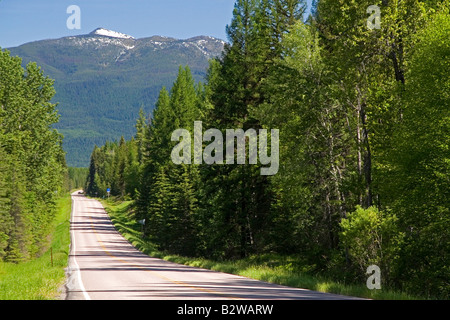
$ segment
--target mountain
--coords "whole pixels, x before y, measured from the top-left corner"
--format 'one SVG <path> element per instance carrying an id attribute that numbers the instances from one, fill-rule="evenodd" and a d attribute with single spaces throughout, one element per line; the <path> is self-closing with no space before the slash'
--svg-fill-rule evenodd
<path id="1" fill-rule="evenodd" d="M 90 155 L 95 144 L 103 145 L 105 141 L 119 139 L 121 135 L 129 139 L 135 132 L 135 122 L 141 106 L 147 114 L 152 110 L 162 87 L 170 89 L 176 77 L 180 65 L 188 65 L 197 81 L 204 80 L 209 59 L 219 56 L 223 50 L 225 41 L 207 36 L 201 36 L 183 40 L 159 36 L 138 39 L 122 33 L 102 28 L 98 28 L 88 34 L 33 42 L 9 49 L 12 55 L 21 56 L 24 65 L 30 61 L 35 61 L 50 78 L 55 79 L 56 94 L 53 101 L 59 103 L 60 122 L 55 126 L 64 136 L 64 149 L 67 153 L 67 162 L 69 166 L 80 167 L 88 167 Z"/>

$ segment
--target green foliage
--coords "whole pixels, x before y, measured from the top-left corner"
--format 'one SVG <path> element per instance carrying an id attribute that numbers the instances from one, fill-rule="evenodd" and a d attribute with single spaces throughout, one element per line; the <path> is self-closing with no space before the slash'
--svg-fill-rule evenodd
<path id="1" fill-rule="evenodd" d="M 136 140 L 127 141 L 122 137 L 119 142 L 108 142 L 101 148 L 95 146 L 91 157 L 91 162 L 85 180 L 84 189 L 89 196 L 106 197 L 108 187 L 111 191 L 110 194 L 114 196 L 135 196 L 139 173 L 139 165 L 137 160 L 138 154 L 138 146 Z"/>
<path id="2" fill-rule="evenodd" d="M 66 279 L 65 269 L 68 261 L 70 241 L 70 224 L 71 202 L 71 196 L 67 193 L 60 197 L 56 202 L 56 211 L 54 219 L 50 223 L 51 245 L 52 251 L 48 250 L 36 259 L 18 264 L 7 262 L 0 262 L 0 300 L 53 300 L 60 299 L 61 289 Z"/>
<path id="3" fill-rule="evenodd" d="M 395 140 L 397 148 L 391 152 L 392 178 L 386 180 L 390 190 L 395 189 L 404 195 L 393 198 L 392 205 L 399 217 L 399 222 L 406 232 L 406 237 L 399 279 L 408 283 L 408 288 L 428 294 L 438 294 L 445 297 L 449 297 L 450 279 L 449 259 L 450 245 L 449 237 L 450 223 L 450 179 L 450 94 L 450 45 L 448 41 L 450 34 L 450 24 L 449 5 L 440 7 L 427 21 L 425 28 L 414 37 L 416 45 L 408 56 L 410 62 L 406 77 L 403 121 Z"/>
<path id="4" fill-rule="evenodd" d="M 28 63 L 25 69 L 21 65 L 21 59 L 11 57 L 9 51 L 0 51 L 0 155 L 1 159 L 0 172 L 0 259 L 13 262 L 20 262 L 40 255 L 47 244 L 46 238 L 49 232 L 49 224 L 53 218 L 55 206 L 55 200 L 63 189 L 63 180 L 66 170 L 64 156 L 61 145 L 62 137 L 52 126 L 57 122 L 59 117 L 56 111 L 56 106 L 50 102 L 55 92 L 52 80 L 45 76 L 40 68 L 34 63 Z"/>
<path id="5" fill-rule="evenodd" d="M 145 234 L 161 249 L 173 253 L 227 260 L 271 253 L 300 255 L 312 268 L 342 282 L 365 283 L 367 267 L 372 264 L 380 266 L 383 285 L 425 297 L 447 298 L 449 285 L 449 171 L 450 119 L 449 40 L 450 33 L 448 0 L 439 4 L 429 1 L 369 1 L 319 0 L 307 23 L 301 21 L 304 1 L 236 0 L 232 22 L 227 28 L 230 42 L 221 58 L 210 61 L 205 85 L 196 85 L 188 69 L 181 68 L 171 90 L 162 89 L 151 119 L 146 125 L 141 112 L 134 146 L 139 176 L 136 196 L 136 218 L 146 220 Z M 280 130 L 280 170 L 274 177 L 261 176 L 256 165 L 173 165 L 170 155 L 175 143 L 170 139 L 174 129 L 185 128 L 191 131 L 194 120 L 200 120 L 209 128 L 225 129 L 276 128 Z M 114 194 L 121 195 L 123 163 L 119 155 L 121 142 L 96 148 L 92 155 L 88 185 L 95 189 L 118 185 Z M 382 11 L 381 29 L 367 29 L 367 6 L 378 4 Z"/>
<path id="6" fill-rule="evenodd" d="M 87 179 L 88 173 L 88 168 L 77 168 L 69 167 L 68 170 L 68 185 L 67 190 L 72 190 L 76 189 L 83 188 Z"/>
<path id="7" fill-rule="evenodd" d="M 201 85 L 196 86 L 189 67 L 180 67 L 178 75 L 170 93 L 164 88 L 161 91 L 152 120 L 147 131 L 146 147 L 142 163 L 142 181 L 139 192 L 138 205 L 137 209 L 140 216 L 146 218 L 148 222 L 146 229 L 146 233 L 155 239 L 157 244 L 164 249 L 179 253 L 185 251 L 193 255 L 197 254 L 196 226 L 194 220 L 197 209 L 196 205 L 198 196 L 194 184 L 198 176 L 197 170 L 184 167 L 176 167 L 171 160 L 171 152 L 176 143 L 170 140 L 172 133 L 175 129 L 184 128 L 192 131 L 194 122 L 202 113 L 200 102 L 201 98 Z"/>
<path id="8" fill-rule="evenodd" d="M 317 256 L 328 257 L 332 249 L 337 248 L 337 224 L 346 213 L 346 202 L 352 201 L 351 194 L 357 192 L 350 173 L 354 166 L 351 162 L 353 142 L 348 132 L 349 109 L 345 106 L 337 102 L 338 91 L 333 83 L 332 75 L 325 63 L 324 51 L 320 46 L 318 35 L 313 28 L 298 21 L 282 39 L 283 57 L 275 60 L 275 65 L 265 82 L 265 89 L 269 92 L 270 100 L 263 104 L 258 116 L 266 126 L 280 128 L 280 161 L 282 165 L 279 172 L 272 180 L 279 187 L 278 200 L 273 208 L 282 219 L 280 223 L 286 224 L 285 219 L 299 221 L 297 228 L 290 228 L 289 239 L 317 262 Z M 341 187 L 347 185 L 347 190 Z"/>
<path id="9" fill-rule="evenodd" d="M 358 272 L 363 278 L 366 272 L 367 267 L 371 265 L 376 265 L 381 268 L 383 276 L 382 281 L 386 283 L 388 282 L 392 266 L 396 265 L 404 234 L 399 232 L 398 219 L 395 215 L 381 212 L 375 207 L 364 209 L 358 206 L 355 211 L 351 213 L 345 218 L 341 220 L 340 225 L 342 231 L 340 234 L 341 246 L 347 250 L 351 260 L 357 266 Z"/>
<path id="10" fill-rule="evenodd" d="M 10 214 L 11 206 L 11 202 L 9 196 L 9 190 L 6 179 L 8 174 L 10 170 L 10 163 L 8 155 L 4 150 L 2 145 L 0 144 L 0 207 L 0 260 L 3 260 L 7 252 L 7 249 L 10 236 L 9 235 L 13 223 L 12 218 Z M 0 141 L 3 141 L 3 136 L 1 136 L 1 130 L 0 132 Z"/>
<path id="11" fill-rule="evenodd" d="M 308 265 L 304 259 L 296 255 L 289 256 L 272 253 L 253 255 L 243 259 L 233 260 L 214 260 L 209 257 L 197 257 L 177 255 L 158 250 L 152 240 L 142 236 L 142 226 L 135 219 L 133 202 L 128 201 L 120 202 L 111 199 L 103 203 L 116 229 L 131 243 L 142 252 L 151 256 L 194 267 L 229 273 L 255 279 L 287 286 L 364 298 L 386 300 L 406 300 L 419 299 L 420 297 L 409 295 L 399 292 L 384 290 L 370 290 L 364 285 L 359 284 L 351 285 L 346 284 L 341 281 L 335 281 L 329 277 L 325 277 L 313 273 L 314 265 Z"/>

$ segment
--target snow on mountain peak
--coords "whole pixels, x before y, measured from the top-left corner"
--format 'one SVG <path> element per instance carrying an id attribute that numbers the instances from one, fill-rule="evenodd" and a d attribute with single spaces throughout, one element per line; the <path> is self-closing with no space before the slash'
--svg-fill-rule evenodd
<path id="1" fill-rule="evenodd" d="M 102 28 L 98 28 L 89 34 L 98 35 L 116 38 L 131 39 L 135 39 L 134 37 L 118 32 Z"/>

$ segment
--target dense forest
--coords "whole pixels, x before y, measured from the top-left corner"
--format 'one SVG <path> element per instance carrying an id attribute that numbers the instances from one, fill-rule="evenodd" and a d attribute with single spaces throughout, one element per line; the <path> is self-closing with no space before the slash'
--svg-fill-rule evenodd
<path id="1" fill-rule="evenodd" d="M 49 231 L 55 212 L 55 203 L 68 180 L 68 176 L 65 161 L 65 154 L 62 149 L 62 136 L 52 127 L 58 120 L 59 116 L 55 110 L 56 105 L 50 102 L 55 93 L 52 80 L 45 76 L 39 67 L 34 63 L 28 63 L 25 69 L 21 65 L 21 59 L 17 57 L 11 57 L 7 50 L 0 50 L 0 261 L 15 262 L 22 262 L 40 255 L 47 244 Z"/>
<path id="2" fill-rule="evenodd" d="M 318 0 L 311 16 L 304 22 L 305 2 L 297 0 L 236 0 L 232 22 L 227 27 L 229 42 L 222 57 L 211 61 L 205 83 L 195 83 L 188 67 L 182 67 L 170 91 L 162 89 L 155 109 L 148 119 L 142 111 L 136 124 L 137 134 L 131 141 L 110 142 L 93 150 L 86 189 L 89 195 L 105 196 L 108 186 L 114 195 L 135 200 L 135 219 L 146 219 L 145 234 L 162 249 L 177 254 L 224 259 L 233 259 L 270 252 L 301 256 L 316 270 L 332 274 L 342 281 L 365 281 L 367 266 L 380 266 L 383 285 L 426 296 L 449 298 L 450 279 L 450 187 L 450 29 L 449 2 L 408 0 L 402 1 L 368 1 Z M 280 129 L 279 166 L 276 176 L 260 175 L 260 165 L 218 164 L 173 164 L 170 154 L 177 143 L 171 139 L 172 132 L 181 127 L 193 132 L 194 121 L 203 121 L 203 128 L 230 129 Z M 367 7 L 376 4 L 381 10 L 380 28 L 369 28 Z"/>

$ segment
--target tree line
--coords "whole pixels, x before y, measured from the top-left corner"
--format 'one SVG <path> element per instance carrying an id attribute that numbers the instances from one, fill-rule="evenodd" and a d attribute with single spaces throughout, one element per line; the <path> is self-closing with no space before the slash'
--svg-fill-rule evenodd
<path id="1" fill-rule="evenodd" d="M 45 248 L 48 243 L 48 237 L 55 213 L 55 203 L 64 187 L 64 183 L 67 179 L 67 170 L 65 162 L 65 154 L 62 149 L 62 136 L 52 126 L 57 123 L 59 117 L 55 105 L 50 102 L 55 93 L 52 80 L 45 76 L 36 63 L 30 63 L 23 69 L 20 57 L 11 57 L 7 50 L 0 50 L 0 261 L 14 262 L 18 263 L 38 256 Z"/>
<path id="2" fill-rule="evenodd" d="M 450 209 L 449 196 L 450 93 L 450 21 L 448 1 L 357 1 L 318 0 L 308 19 L 304 23 L 305 2 L 297 0 L 236 0 L 231 23 L 227 27 L 229 42 L 221 58 L 211 60 L 205 83 L 195 83 L 188 67 L 181 67 L 171 90 L 162 89 L 151 118 L 141 112 L 136 125 L 137 133 L 133 140 L 110 143 L 93 151 L 86 188 L 89 195 L 105 195 L 108 186 L 112 194 L 135 199 L 134 219 L 146 219 L 145 234 L 162 249 L 174 253 L 223 259 L 233 259 L 271 252 L 299 255 L 318 271 L 329 273 L 344 281 L 365 281 L 367 268 L 372 264 L 380 267 L 383 285 L 422 295 L 449 298 Z M 229 129 L 280 129 L 279 172 L 273 176 L 260 176 L 260 165 L 174 164 L 170 155 L 177 142 L 171 141 L 171 132 L 182 127 L 193 133 L 194 121 L 202 121 L 206 128 Z M 382 12 L 380 29 L 367 28 L 367 7 L 377 4 Z"/>

